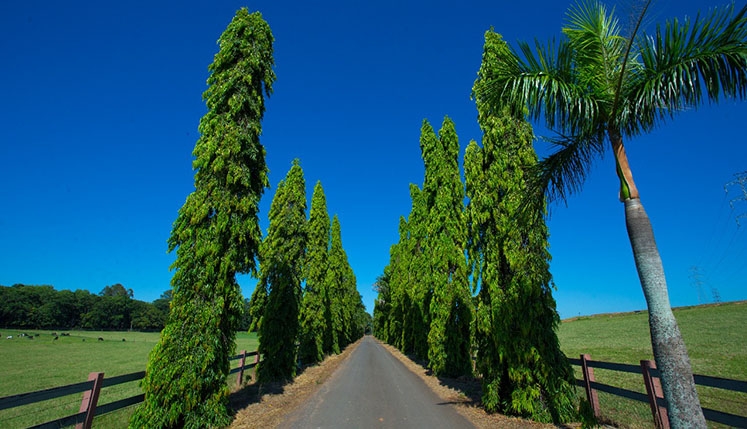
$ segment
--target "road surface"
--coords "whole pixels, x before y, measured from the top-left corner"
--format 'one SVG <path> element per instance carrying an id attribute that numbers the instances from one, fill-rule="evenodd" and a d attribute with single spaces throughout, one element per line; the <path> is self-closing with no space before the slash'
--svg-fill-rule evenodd
<path id="1" fill-rule="evenodd" d="M 367 335 L 348 358 L 309 401 L 287 417 L 286 422 L 278 427 L 303 428 L 469 428 L 475 427 L 452 407 L 435 395 L 419 377 L 411 372 L 397 359 L 371 337 Z"/>

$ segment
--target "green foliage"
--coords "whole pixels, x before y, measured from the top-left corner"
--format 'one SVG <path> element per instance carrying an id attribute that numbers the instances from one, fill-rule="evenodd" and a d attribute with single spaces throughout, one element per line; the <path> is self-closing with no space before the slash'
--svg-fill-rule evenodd
<path id="1" fill-rule="evenodd" d="M 326 276 L 326 283 L 329 290 L 329 310 L 331 314 L 331 329 L 334 333 L 332 340 L 332 349 L 334 353 L 338 353 L 348 345 L 362 336 L 358 331 L 355 320 L 356 314 L 363 305 L 361 297 L 357 290 L 356 279 L 352 269 L 349 264 L 346 253 L 342 246 L 340 221 L 336 215 L 332 219 L 331 234 L 331 242 L 328 261 L 329 265 Z"/>
<path id="2" fill-rule="evenodd" d="M 374 330 L 376 335 L 406 353 L 414 353 L 416 357 L 429 360 L 429 364 L 435 373 L 441 375 L 471 374 L 470 350 L 472 306 L 464 254 L 465 230 L 463 207 L 463 186 L 459 177 L 458 158 L 459 146 L 453 123 L 446 117 L 439 137 L 425 120 L 421 130 L 420 146 L 425 166 L 425 177 L 422 191 L 417 185 L 410 184 L 412 207 L 408 219 L 400 219 L 399 240 L 390 250 L 390 262 L 385 271 L 374 313 Z"/>
<path id="3" fill-rule="evenodd" d="M 747 380 L 747 336 L 741 334 L 747 321 L 747 301 L 678 308 L 673 309 L 689 352 L 694 373 L 730 379 Z M 639 365 L 640 360 L 652 358 L 653 352 L 649 335 L 640 335 L 647 331 L 648 314 L 645 310 L 630 313 L 604 314 L 565 320 L 560 324 L 558 335 L 563 351 L 569 356 L 577 357 L 584 352 L 590 354 L 593 360 Z M 599 399 L 603 418 L 616 426 L 640 429 L 652 427 L 653 423 L 648 405 L 600 392 Z M 699 386 L 698 391 L 702 406 L 727 413 L 742 415 L 747 408 L 747 394 Z M 640 375 L 598 369 L 594 369 L 597 381 L 646 394 Z M 580 370 L 575 366 L 577 378 L 581 378 Z"/>
<path id="4" fill-rule="evenodd" d="M 508 46 L 499 35 L 492 33 L 486 43 L 498 59 L 472 90 L 476 98 L 492 106 L 508 105 L 515 116 L 522 116 L 525 111 L 532 120 L 543 120 L 547 127 L 565 137 L 555 141 L 557 150 L 540 163 L 541 180 L 536 184 L 545 190 L 549 198 L 566 198 L 568 194 L 579 191 L 594 160 L 607 151 L 613 138 L 630 138 L 648 132 L 687 108 L 696 107 L 707 99 L 717 101 L 721 96 L 745 99 L 747 93 L 747 5 L 736 11 L 733 5 L 715 9 L 693 21 L 689 19 L 668 21 L 651 34 L 644 33 L 639 26 L 646 18 L 647 1 L 630 38 L 623 36 L 617 19 L 599 1 L 582 2 L 570 9 L 561 39 L 546 46 L 536 43 L 536 53 L 527 43 L 520 43 L 518 52 Z"/>
<path id="5" fill-rule="evenodd" d="M 296 370 L 296 343 L 299 332 L 299 316 L 301 300 L 301 284 L 303 277 L 303 264 L 307 240 L 305 180 L 298 160 L 295 160 L 285 179 L 279 184 L 271 206 L 268 233 L 260 248 L 261 274 L 261 283 L 267 286 L 267 297 L 262 321 L 259 331 L 259 351 L 265 358 L 258 366 L 258 381 L 263 382 L 292 380 Z"/>
<path id="6" fill-rule="evenodd" d="M 427 196 L 417 185 L 411 184 L 410 191 L 412 202 L 412 208 L 406 224 L 406 232 L 405 239 L 400 244 L 400 262 L 396 265 L 397 271 L 396 281 L 400 293 L 398 297 L 402 315 L 402 336 L 400 349 L 406 353 L 414 353 L 417 358 L 428 359 L 428 341 L 430 309 L 430 304 L 433 294 L 432 287 L 429 282 L 429 255 L 425 253 L 428 230 L 428 214 L 429 210 Z M 428 137 L 436 137 L 432 134 L 424 133 Z"/>
<path id="7" fill-rule="evenodd" d="M 17 328 L 38 329 L 61 329 L 124 330 L 130 329 L 141 330 L 159 330 L 163 328 L 169 311 L 167 303 L 165 309 L 160 301 L 149 303 L 132 299 L 132 292 L 119 285 L 105 287 L 100 294 L 95 295 L 85 290 L 78 290 L 74 292 L 67 290 L 57 291 L 51 286 L 32 286 L 17 284 L 10 287 L 0 286 L 0 326 Z"/>
<path id="8" fill-rule="evenodd" d="M 542 421 L 565 422 L 575 417 L 575 396 L 570 365 L 561 351 L 555 331 L 559 320 L 551 293 L 552 281 L 549 270 L 548 233 L 541 211 L 533 208 L 545 206 L 543 202 L 526 203 L 529 175 L 537 161 L 532 145 L 532 128 L 522 119 L 513 117 L 507 109 L 495 110 L 478 100 L 478 118 L 483 134 L 483 147 L 471 142 L 465 154 L 465 176 L 469 201 L 467 212 L 469 231 L 468 252 L 474 285 L 479 291 L 477 298 L 476 342 L 478 346 L 477 367 L 483 378 L 483 402 L 487 410 L 530 417 Z M 488 31 L 482 65 L 478 75 L 477 86 L 496 65 L 495 44 L 502 43 L 494 33 Z"/>
<path id="9" fill-rule="evenodd" d="M 453 122 L 447 116 L 437 137 L 428 123 L 424 122 L 421 134 L 421 151 L 425 166 L 425 179 L 423 187 L 423 195 L 428 212 L 425 222 L 427 231 L 422 252 L 427 264 L 423 273 L 432 294 L 429 307 L 423 310 L 429 312 L 429 327 L 427 335 L 429 364 L 435 375 L 456 376 L 472 374 L 472 365 L 470 356 L 471 342 L 470 327 L 472 320 L 471 296 L 467 276 L 465 254 L 466 227 L 464 216 L 464 189 L 460 177 L 458 162 L 459 145 Z"/>
<path id="10" fill-rule="evenodd" d="M 402 350 L 404 349 L 403 339 L 404 333 L 405 300 L 410 273 L 409 268 L 410 254 L 405 251 L 406 242 L 408 235 L 408 223 L 402 216 L 399 223 L 399 242 L 390 248 L 390 263 L 385 269 L 385 277 L 387 281 L 386 295 L 379 294 L 380 300 L 385 298 L 388 310 L 388 319 L 381 324 L 386 327 L 387 331 L 380 335 L 387 337 L 387 342 Z"/>
<path id="11" fill-rule="evenodd" d="M 484 59 L 494 57 L 473 90 L 478 102 L 497 113 L 505 105 L 514 117 L 528 116 L 534 120 L 541 120 L 561 137 L 555 140 L 557 150 L 538 164 L 536 177 L 527 191 L 543 210 L 539 194 L 562 199 L 580 189 L 594 161 L 610 149 L 615 158 L 620 187 L 620 198 L 625 204 L 626 223 L 643 291 L 650 311 L 650 333 L 665 397 L 669 404 L 672 427 L 705 427 L 686 349 L 670 307 L 663 267 L 649 220 L 642 206 L 625 151 L 624 140 L 652 130 L 656 126 L 687 108 L 696 107 L 705 100 L 716 101 L 722 96 L 743 99 L 747 96 L 747 5 L 735 12 L 734 6 L 712 10 L 702 19 L 668 22 L 650 35 L 642 30 L 651 1 L 645 2 L 628 35 L 623 35 L 617 20 L 600 1 L 580 2 L 570 9 L 561 40 L 546 46 L 536 43 L 536 52 L 527 44 L 520 44 L 519 52 L 513 50 L 495 34 L 488 32 Z"/>
<path id="12" fill-rule="evenodd" d="M 6 365 L 3 370 L 3 377 L 0 386 L 0 397 L 25 393 L 86 381 L 90 372 L 103 372 L 107 378 L 143 371 L 148 361 L 149 352 L 159 340 L 160 332 L 104 331 L 68 331 L 53 342 L 52 330 L 4 330 L 2 334 L 15 336 L 13 340 L 5 341 L 0 348 L 0 362 L 22 362 L 22 365 Z M 79 393 L 43 402 L 0 411 L 0 427 L 29 427 L 66 416 L 78 413 L 81 395 Z M 141 394 L 141 389 L 138 381 L 103 388 L 98 402 L 100 406 Z M 135 408 L 130 407 L 104 415 L 97 412 L 93 427 L 116 428 L 126 427 L 128 420 Z M 257 336 L 238 332 L 236 350 L 255 351 L 257 346 Z M 229 387 L 234 387 L 236 380 L 235 376 L 228 376 L 226 382 Z M 18 337 L 21 332 L 37 336 L 32 340 Z M 231 366 L 236 368 L 238 361 L 234 360 Z M 105 341 L 96 341 L 100 336 Z"/>
<path id="13" fill-rule="evenodd" d="M 332 330 L 327 328 L 332 322 L 325 316 L 331 312 L 324 311 L 329 307 L 329 295 L 326 280 L 330 239 L 330 220 L 326 205 L 326 200 L 321 182 L 317 182 L 314 189 L 309 216 L 305 276 L 306 283 L 303 297 L 300 322 L 301 326 L 299 357 L 302 363 L 317 363 L 323 359 L 325 351 L 325 335 Z M 326 351 L 331 352 L 332 339 L 330 335 L 328 342 L 329 347 Z"/>
<path id="14" fill-rule="evenodd" d="M 408 220 L 400 219 L 399 242 L 390 249 L 389 281 L 391 300 L 391 309 L 388 336 L 390 343 L 405 353 L 413 353 L 421 359 L 427 359 L 427 348 L 428 324 L 426 319 L 432 295 L 426 280 L 427 257 L 422 252 L 425 236 L 425 221 L 427 211 L 421 191 L 416 185 L 410 184 L 412 207 Z"/>
<path id="15" fill-rule="evenodd" d="M 261 327 L 267 300 L 268 290 L 266 279 L 260 279 L 255 288 L 250 299 L 248 311 L 249 312 L 251 321 L 248 330 L 251 332 L 258 332 Z M 260 256 L 260 266 L 261 264 L 261 254 Z"/>
<path id="16" fill-rule="evenodd" d="M 264 148 L 259 141 L 262 119 L 265 109 L 264 96 L 270 94 L 275 77 L 273 70 L 273 37 L 269 27 L 259 14 L 240 9 L 219 39 L 219 50 L 209 68 L 208 89 L 203 94 L 208 110 L 199 123 L 200 136 L 194 149 L 195 188 L 179 211 L 169 239 L 169 251 L 176 250 L 175 273 L 172 279 L 173 293 L 170 315 L 159 342 L 151 353 L 143 385 L 145 400 L 130 420 L 131 427 L 219 427 L 229 424 L 225 378 L 229 370 L 228 359 L 234 347 L 235 332 L 241 324 L 243 304 L 240 288 L 235 279 L 237 273 L 255 272 L 255 259 L 261 238 L 258 220 L 259 200 L 268 182 Z"/>
<path id="17" fill-rule="evenodd" d="M 374 284 L 374 289 L 377 293 L 377 297 L 375 301 L 373 315 L 372 325 L 373 335 L 383 342 L 389 343 L 389 327 L 392 304 L 391 300 L 390 275 L 390 266 L 386 266 L 383 274 L 379 276 Z"/>

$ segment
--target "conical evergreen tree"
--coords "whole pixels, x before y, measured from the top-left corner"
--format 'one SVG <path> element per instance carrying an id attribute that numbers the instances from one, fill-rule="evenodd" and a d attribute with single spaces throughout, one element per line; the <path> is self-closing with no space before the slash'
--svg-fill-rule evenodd
<path id="1" fill-rule="evenodd" d="M 473 280 L 479 289 L 476 327 L 477 367 L 483 378 L 483 402 L 486 410 L 530 417 L 535 420 L 561 422 L 574 418 L 576 402 L 570 365 L 560 348 L 556 333 L 559 318 L 552 295 L 552 278 L 549 270 L 548 231 L 544 221 L 544 204 L 525 204 L 529 174 L 538 161 L 532 145 L 533 134 L 531 127 L 523 118 L 514 118 L 506 111 L 495 111 L 478 102 L 478 120 L 483 132 L 483 148 L 471 141 L 465 155 L 465 173 L 467 194 L 469 201 L 467 212 L 469 235 L 468 251 Z M 487 49 L 477 80 L 483 78 L 484 71 L 493 59 Z"/>
<path id="2" fill-rule="evenodd" d="M 431 269 L 427 247 L 428 232 L 429 225 L 428 220 L 429 210 L 427 193 L 414 184 L 410 184 L 410 191 L 412 202 L 412 208 L 407 223 L 408 233 L 403 250 L 406 254 L 404 261 L 407 265 L 401 266 L 404 271 L 401 275 L 404 285 L 404 301 L 403 306 L 405 314 L 402 351 L 406 353 L 412 353 L 420 359 L 428 359 L 428 336 L 430 324 L 430 307 L 433 294 L 433 289 L 431 281 Z M 427 136 L 435 138 L 435 134 L 423 133 Z"/>
<path id="3" fill-rule="evenodd" d="M 327 274 L 327 284 L 329 289 L 330 303 L 330 309 L 332 316 L 332 329 L 335 333 L 336 342 L 331 345 L 334 353 L 338 353 L 351 342 L 352 308 L 349 308 L 350 302 L 349 296 L 351 288 L 355 289 L 355 278 L 348 261 L 346 253 L 342 246 L 340 222 L 336 214 L 332 219 L 331 236 L 331 243 L 329 255 L 329 264 Z"/>
<path id="4" fill-rule="evenodd" d="M 263 382 L 292 380 L 296 370 L 296 343 L 299 332 L 299 315 L 301 299 L 301 286 L 307 238 L 305 182 L 302 169 L 296 159 L 283 182 L 279 185 L 271 207 L 269 231 L 261 249 L 261 278 L 268 290 L 267 298 L 261 325 L 259 331 L 259 344 L 258 351 L 264 358 L 258 368 L 258 381 Z"/>
<path id="5" fill-rule="evenodd" d="M 387 268 L 390 274 L 389 279 L 389 293 L 391 310 L 388 314 L 387 333 L 388 343 L 396 347 L 401 350 L 403 349 L 404 321 L 405 311 L 404 306 L 407 281 L 407 271 L 409 267 L 409 261 L 404 242 L 407 238 L 408 230 L 407 222 L 405 218 L 401 216 L 399 224 L 399 241 L 390 247 L 390 262 Z"/>
<path id="6" fill-rule="evenodd" d="M 259 332 L 263 321 L 269 292 L 270 281 L 269 276 L 272 272 L 269 268 L 271 266 L 270 259 L 273 254 L 273 238 L 268 234 L 261 243 L 257 257 L 260 267 L 268 267 L 259 273 L 259 280 L 250 299 L 249 306 L 249 310 L 252 320 L 249 330 Z M 268 215 L 269 219 L 279 219 L 281 216 L 282 208 L 285 201 L 282 196 L 285 179 L 278 184 Z"/>
<path id="7" fill-rule="evenodd" d="M 424 250 L 427 227 L 427 209 L 422 191 L 416 184 L 410 184 L 412 207 L 408 219 L 400 218 L 399 235 L 399 242 L 390 248 L 390 280 L 391 308 L 388 338 L 391 344 L 407 354 L 414 353 L 418 358 L 427 359 L 427 345 L 429 306 L 432 294 L 427 279 L 428 260 Z"/>
<path id="8" fill-rule="evenodd" d="M 429 307 L 424 310 L 429 311 L 428 350 L 429 366 L 436 375 L 456 376 L 471 374 L 472 366 L 470 355 L 470 328 L 472 321 L 472 304 L 464 252 L 466 243 L 466 226 L 464 216 L 464 186 L 461 180 L 458 163 L 459 144 L 453 123 L 447 116 L 437 137 L 428 123 L 424 122 L 421 137 L 421 149 L 426 171 L 423 191 L 428 209 L 427 226 L 427 235 L 424 254 L 428 265 L 423 276 L 431 287 L 432 298 Z"/>
<path id="9" fill-rule="evenodd" d="M 389 331 L 390 316 L 392 303 L 391 299 L 390 276 L 390 265 L 386 266 L 382 275 L 378 277 L 373 287 L 377 292 L 377 297 L 374 305 L 373 324 L 373 335 L 380 340 L 384 342 L 389 343 L 388 335 Z"/>
<path id="10" fill-rule="evenodd" d="M 208 88 L 203 95 L 208 111 L 199 123 L 200 136 L 194 149 L 195 188 L 179 211 L 168 242 L 170 251 L 177 250 L 172 281 L 173 297 L 168 322 L 151 354 L 142 386 L 146 397 L 131 418 L 130 427 L 169 428 L 225 427 L 230 421 L 227 407 L 229 358 L 234 348 L 235 332 L 239 329 L 244 303 L 234 274 L 254 272 L 256 252 L 262 237 L 258 222 L 259 200 L 268 182 L 264 148 L 259 141 L 262 118 L 265 110 L 264 97 L 270 94 L 275 77 L 273 70 L 273 37 L 269 27 L 259 14 L 240 9 L 218 41 L 220 49 L 209 68 Z"/>
<path id="11" fill-rule="evenodd" d="M 249 328 L 249 332 L 258 332 L 261 326 L 264 315 L 264 311 L 266 306 L 268 291 L 268 285 L 264 279 L 261 279 L 257 284 L 249 302 L 249 310 L 251 321 Z M 260 259 L 260 266 L 261 264 L 261 257 Z"/>
<path id="12" fill-rule="evenodd" d="M 301 362 L 305 364 L 320 362 L 324 356 L 324 337 L 328 324 L 325 316 L 326 304 L 328 300 L 328 294 L 326 284 L 326 277 L 328 265 L 328 256 L 330 240 L 330 220 L 326 204 L 326 200 L 321 182 L 317 182 L 313 193 L 309 218 L 305 277 L 306 281 L 301 312 L 301 328 L 299 353 Z"/>

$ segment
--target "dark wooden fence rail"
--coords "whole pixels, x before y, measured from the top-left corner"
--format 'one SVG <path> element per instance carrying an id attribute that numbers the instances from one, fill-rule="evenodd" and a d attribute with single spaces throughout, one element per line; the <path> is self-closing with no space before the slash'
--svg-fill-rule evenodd
<path id="1" fill-rule="evenodd" d="M 647 360 L 640 361 L 640 366 L 591 360 L 590 354 L 582 354 L 579 359 L 569 359 L 571 364 L 581 367 L 583 379 L 576 379 L 577 385 L 585 389 L 586 395 L 595 415 L 600 417 L 600 410 L 597 391 L 605 392 L 614 395 L 650 404 L 654 422 L 657 428 L 668 429 L 669 425 L 666 402 L 663 397 L 659 378 L 660 374 L 653 361 Z M 597 382 L 594 375 L 594 368 L 638 374 L 642 376 L 647 393 L 645 394 Z M 695 374 L 694 378 L 696 385 L 719 388 L 724 390 L 747 393 L 747 381 L 734 380 Z M 727 413 L 706 408 L 702 408 L 705 418 L 710 421 L 736 427 L 747 427 L 747 417 Z"/>
<path id="2" fill-rule="evenodd" d="M 95 415 L 101 415 L 121 409 L 142 402 L 144 398 L 144 393 L 96 407 L 101 389 L 129 382 L 141 380 L 145 375 L 145 371 L 142 371 L 104 379 L 104 373 L 91 372 L 88 381 L 32 392 L 9 396 L 0 398 L 0 410 L 3 410 L 36 403 L 82 392 L 83 396 L 80 409 L 78 413 L 34 426 L 32 428 L 57 428 L 67 426 L 76 425 L 76 429 L 90 429 Z M 244 370 L 253 368 L 260 362 L 260 356 L 258 352 L 249 352 L 243 351 L 239 354 L 231 357 L 230 361 L 239 360 L 239 366 L 230 370 L 229 375 L 237 373 L 237 386 L 242 385 Z M 246 357 L 255 357 L 252 363 L 246 365 Z"/>

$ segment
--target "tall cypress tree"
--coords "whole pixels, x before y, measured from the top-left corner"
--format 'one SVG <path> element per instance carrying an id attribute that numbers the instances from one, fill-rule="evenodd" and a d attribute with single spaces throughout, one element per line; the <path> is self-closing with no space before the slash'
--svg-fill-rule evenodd
<path id="1" fill-rule="evenodd" d="M 423 251 L 425 245 L 427 209 L 423 193 L 417 185 L 411 183 L 410 190 L 412 206 L 408 219 L 400 218 L 399 241 L 390 248 L 390 293 L 392 302 L 391 307 L 388 339 L 390 343 L 405 353 L 414 353 L 418 358 L 427 359 L 428 309 L 432 294 L 426 277 L 428 266 L 427 256 Z"/>
<path id="2" fill-rule="evenodd" d="M 464 252 L 466 243 L 466 226 L 464 216 L 464 186 L 461 180 L 458 163 L 459 145 L 453 122 L 447 116 L 437 137 L 428 123 L 424 122 L 421 140 L 421 149 L 426 171 L 423 191 L 428 209 L 427 226 L 427 235 L 424 254 L 428 265 L 424 276 L 431 288 L 432 297 L 428 311 L 429 329 L 427 335 L 429 365 L 435 374 L 453 376 L 471 374 L 470 341 L 470 326 L 472 322 L 472 304 Z"/>
<path id="3" fill-rule="evenodd" d="M 328 325 L 325 311 L 327 307 L 328 295 L 326 283 L 326 275 L 328 267 L 328 259 L 330 236 L 330 220 L 326 204 L 326 200 L 321 182 L 317 182 L 314 189 L 309 216 L 307 249 L 305 269 L 305 277 L 306 281 L 302 305 L 300 327 L 300 358 L 303 363 L 313 363 L 320 362 L 324 356 L 324 337 Z"/>
<path id="4" fill-rule="evenodd" d="M 267 300 L 268 286 L 264 279 L 260 279 L 255 288 L 250 299 L 248 309 L 251 321 L 248 331 L 253 332 L 258 332 L 261 327 L 262 321 L 264 316 L 264 312 Z M 260 258 L 260 267 L 261 265 L 261 256 Z"/>
<path id="5" fill-rule="evenodd" d="M 390 310 L 387 316 L 387 342 L 401 350 L 403 349 L 404 317 L 405 313 L 404 309 L 406 278 L 409 266 L 409 261 L 407 253 L 405 251 L 405 240 L 407 239 L 408 229 L 407 221 L 404 217 L 400 217 L 399 226 L 399 241 L 390 247 L 390 261 L 388 267 L 390 275 L 389 278 L 389 288 Z"/>
<path id="6" fill-rule="evenodd" d="M 296 370 L 296 343 L 299 332 L 299 316 L 301 300 L 301 284 L 303 276 L 303 265 L 307 240 L 305 183 L 302 169 L 295 159 L 292 166 L 283 182 L 279 186 L 273 201 L 268 234 L 261 249 L 261 274 L 268 287 L 268 293 L 262 322 L 259 331 L 259 353 L 264 357 L 258 368 L 258 381 L 263 382 L 292 380 Z"/>
<path id="7" fill-rule="evenodd" d="M 552 294 L 552 279 L 549 269 L 548 232 L 544 219 L 544 204 L 525 204 L 529 175 L 538 161 L 532 145 L 533 134 L 531 127 L 523 118 L 512 117 L 507 111 L 495 111 L 478 102 L 478 121 L 483 132 L 483 148 L 472 142 L 468 145 L 465 156 L 465 173 L 468 201 L 467 215 L 469 228 L 468 251 L 473 280 L 479 289 L 476 327 L 477 367 L 483 378 L 483 402 L 486 410 L 530 417 L 536 420 L 558 422 L 567 421 L 575 416 L 575 400 L 572 372 L 568 361 L 560 349 L 556 331 L 559 320 Z M 486 63 L 492 58 L 486 54 L 478 79 L 482 79 Z"/>
<path id="8" fill-rule="evenodd" d="M 428 359 L 428 336 L 430 324 L 430 306 L 433 294 L 431 279 L 430 256 L 427 252 L 429 201 L 427 192 L 416 185 L 411 183 L 410 190 L 412 202 L 412 208 L 407 222 L 408 233 L 403 250 L 406 254 L 406 260 L 407 265 L 402 267 L 405 271 L 401 274 L 404 282 L 405 299 L 403 306 L 405 313 L 403 340 L 403 353 L 414 353 L 417 358 Z M 432 132 L 421 135 L 421 146 L 423 135 L 435 138 L 435 134 Z"/>
<path id="9" fill-rule="evenodd" d="M 151 354 L 142 386 L 146 397 L 131 418 L 131 427 L 220 427 L 228 424 L 226 377 L 229 371 L 229 358 L 234 349 L 235 331 L 239 328 L 243 307 L 241 292 L 235 278 L 236 273 L 254 273 L 255 259 L 261 236 L 258 220 L 259 200 L 268 182 L 264 147 L 260 144 L 261 122 L 265 109 L 264 97 L 270 95 L 275 77 L 273 70 L 273 37 L 269 27 L 260 14 L 240 9 L 217 42 L 220 48 L 209 68 L 208 88 L 203 95 L 208 110 L 199 123 L 200 136 L 194 149 L 195 188 L 179 211 L 168 242 L 170 252 L 176 250 L 176 259 L 172 267 L 175 271 L 172 281 L 173 299 L 167 324 Z"/>
<path id="10" fill-rule="evenodd" d="M 332 316 L 332 329 L 335 333 L 336 342 L 332 344 L 333 351 L 337 353 L 351 342 L 350 333 L 353 309 L 348 307 L 350 301 L 348 297 L 351 289 L 351 283 L 355 287 L 355 278 L 348 262 L 346 253 L 342 246 L 340 222 L 336 214 L 332 219 L 331 236 L 331 243 L 329 255 L 329 264 L 327 274 L 327 285 L 329 289 L 330 303 L 330 309 Z"/>
<path id="11" fill-rule="evenodd" d="M 271 269 L 271 259 L 274 251 L 273 244 L 274 236 L 270 236 L 269 231 L 259 248 L 258 257 L 260 267 L 259 280 L 251 297 L 249 304 L 249 310 L 252 320 L 249 330 L 258 332 L 261 328 L 265 313 L 269 293 Z M 283 191 L 285 184 L 285 179 L 278 184 L 278 185 L 269 210 L 269 219 L 280 219 L 283 205 L 284 204 Z"/>
<path id="12" fill-rule="evenodd" d="M 387 265 L 384 269 L 384 273 L 377 278 L 373 288 L 377 291 L 377 297 L 374 305 L 373 318 L 373 335 L 380 340 L 389 344 L 389 331 L 390 317 L 392 305 L 390 281 L 391 266 Z"/>

